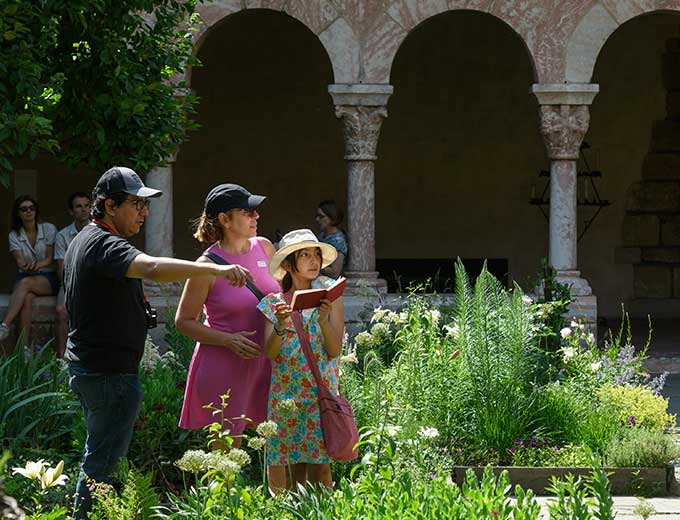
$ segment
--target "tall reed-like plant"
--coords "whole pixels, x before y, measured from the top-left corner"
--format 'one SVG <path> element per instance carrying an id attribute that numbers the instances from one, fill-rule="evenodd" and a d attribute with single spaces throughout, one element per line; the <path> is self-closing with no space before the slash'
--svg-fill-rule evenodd
<path id="1" fill-rule="evenodd" d="M 533 388 L 536 381 L 539 353 L 532 314 L 518 285 L 510 293 L 484 267 L 473 287 L 459 259 L 456 271 L 456 294 L 454 302 L 454 317 L 458 332 L 458 344 L 461 353 L 460 400 L 465 403 L 466 411 L 465 417 L 475 441 L 488 449 L 493 449 L 502 457 L 506 456 L 516 439 L 527 433 L 533 425 L 536 409 L 536 400 Z"/>
<path id="2" fill-rule="evenodd" d="M 65 440 L 72 430 L 75 418 L 81 408 L 67 388 L 67 374 L 61 361 L 55 357 L 50 348 L 46 347 L 34 352 L 27 352 L 18 345 L 13 354 L 0 359 L 0 442 L 4 448 L 30 447 L 39 449 L 46 448 L 58 448 L 60 439 Z"/>

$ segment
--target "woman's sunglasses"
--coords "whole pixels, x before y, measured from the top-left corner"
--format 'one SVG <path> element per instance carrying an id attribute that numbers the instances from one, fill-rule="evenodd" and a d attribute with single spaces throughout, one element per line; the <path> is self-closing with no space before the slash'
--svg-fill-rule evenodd
<path id="1" fill-rule="evenodd" d="M 36 206 L 34 205 L 30 205 L 28 206 L 21 206 L 17 209 L 22 213 L 34 212 L 36 210 Z"/>

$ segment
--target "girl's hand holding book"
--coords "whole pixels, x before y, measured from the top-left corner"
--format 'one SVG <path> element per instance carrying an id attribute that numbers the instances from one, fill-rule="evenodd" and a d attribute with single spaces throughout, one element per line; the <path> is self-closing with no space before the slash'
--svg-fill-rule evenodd
<path id="1" fill-rule="evenodd" d="M 274 325 L 275 333 L 281 336 L 285 330 L 285 322 L 287 318 L 291 316 L 292 312 L 293 312 L 290 306 L 284 301 L 279 301 L 275 306 L 275 315 L 277 320 Z"/>
<path id="2" fill-rule="evenodd" d="M 318 314 L 319 322 L 320 324 L 328 320 L 332 307 L 332 302 L 327 299 L 322 299 L 319 307 Z"/>

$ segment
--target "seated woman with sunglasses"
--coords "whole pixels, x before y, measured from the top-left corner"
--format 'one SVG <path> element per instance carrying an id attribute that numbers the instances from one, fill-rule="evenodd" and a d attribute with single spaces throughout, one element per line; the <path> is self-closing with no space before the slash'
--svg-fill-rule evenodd
<path id="1" fill-rule="evenodd" d="M 53 248 L 57 230 L 53 224 L 41 221 L 38 203 L 30 195 L 22 195 L 15 200 L 11 215 L 11 231 L 9 235 L 9 249 L 16 261 L 18 270 L 7 313 L 0 325 L 0 340 L 7 338 L 10 332 L 10 327 L 15 318 L 20 315 L 20 330 L 28 335 L 30 330 L 32 301 L 37 296 L 57 295 L 59 283 L 53 258 Z"/>

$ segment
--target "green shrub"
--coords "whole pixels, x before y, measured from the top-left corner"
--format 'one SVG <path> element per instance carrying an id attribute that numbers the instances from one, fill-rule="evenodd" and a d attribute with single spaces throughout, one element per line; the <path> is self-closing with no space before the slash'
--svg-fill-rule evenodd
<path id="1" fill-rule="evenodd" d="M 634 427 L 626 430 L 612 439 L 606 450 L 605 457 L 607 465 L 615 467 L 665 467 L 680 456 L 680 449 L 669 435 L 656 431 L 650 431 L 642 428 Z"/>
<path id="2" fill-rule="evenodd" d="M 594 455 L 591 449 L 586 446 L 575 446 L 570 444 L 560 447 L 556 445 L 551 445 L 548 439 L 533 436 L 528 440 L 518 440 L 518 445 L 510 450 L 512 454 L 512 465 L 519 466 L 548 467 L 586 467 L 592 465 Z"/>
<path id="3" fill-rule="evenodd" d="M 654 431 L 662 432 L 667 428 L 674 428 L 676 423 L 675 415 L 667 414 L 668 403 L 662 396 L 654 395 L 648 387 L 640 386 L 611 386 L 607 385 L 598 391 L 598 396 L 604 408 L 618 419 L 621 424 L 634 425 Z"/>
<path id="4" fill-rule="evenodd" d="M 387 481 L 374 473 L 369 473 L 354 484 L 344 479 L 334 492 L 311 493 L 306 490 L 290 494 L 282 504 L 288 514 L 271 518 L 297 518 L 311 520 L 339 518 L 359 518 L 373 520 L 388 518 L 397 518 L 409 520 L 421 520 L 425 518 L 438 518 L 456 520 L 486 520 L 490 518 L 522 520 L 538 520 L 541 510 L 532 491 L 526 491 L 517 486 L 513 489 L 505 472 L 497 479 L 488 467 L 480 480 L 470 470 L 461 487 L 451 482 L 449 477 L 437 476 L 426 482 L 415 480 L 408 474 L 401 474 L 392 480 Z M 578 491 L 578 496 L 562 502 L 551 519 L 556 520 L 572 520 L 578 512 L 592 509 L 596 515 L 585 517 L 612 520 L 611 502 L 606 475 L 596 469 L 590 478 L 570 487 L 571 491 Z M 561 481 L 556 481 L 555 486 L 562 486 Z M 511 494 L 515 494 L 516 500 L 511 500 Z"/>
<path id="5" fill-rule="evenodd" d="M 159 503 L 159 497 L 152 485 L 152 477 L 131 469 L 125 477 L 122 491 L 118 493 L 111 485 L 97 483 L 93 492 L 93 508 L 89 515 L 89 520 L 151 520 L 155 508 Z"/>
<path id="6" fill-rule="evenodd" d="M 67 448 L 69 437 L 76 419 L 80 412 L 80 406 L 68 388 L 67 372 L 64 363 L 55 357 L 51 349 L 47 346 L 29 353 L 18 343 L 14 353 L 0 360 L 0 448 L 9 448 L 19 455 L 21 448 L 30 447 L 34 449 Z"/>
<path id="7" fill-rule="evenodd" d="M 537 415 L 537 397 L 534 391 L 539 372 L 540 356 L 536 326 L 530 307 L 524 300 L 521 290 L 517 286 L 510 294 L 484 267 L 473 288 L 459 260 L 456 271 L 456 294 L 454 306 L 455 325 L 457 329 L 456 346 L 460 349 L 461 367 L 458 377 L 460 393 L 452 398 L 449 402 L 459 401 L 463 403 L 466 430 L 474 441 L 501 454 L 506 454 L 516 440 L 531 431 Z"/>

